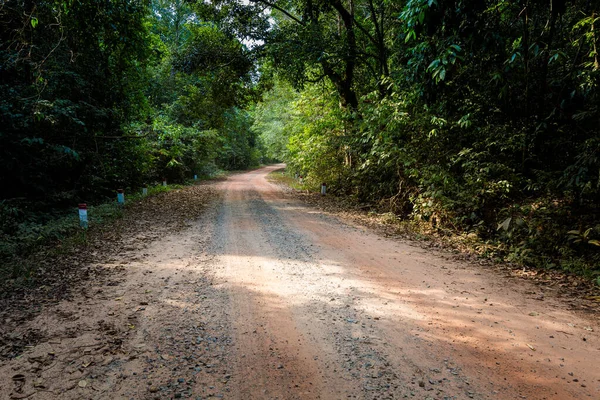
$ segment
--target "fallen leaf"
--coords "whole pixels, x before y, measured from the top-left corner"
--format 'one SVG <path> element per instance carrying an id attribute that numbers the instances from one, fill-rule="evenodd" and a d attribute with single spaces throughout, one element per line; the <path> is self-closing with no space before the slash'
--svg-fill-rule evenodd
<path id="1" fill-rule="evenodd" d="M 527 344 L 527 345 L 532 351 L 536 351 L 536 348 L 530 344 Z"/>
<path id="2" fill-rule="evenodd" d="M 89 383 L 85 380 L 81 380 L 78 382 L 78 386 L 82 388 L 85 388 L 88 384 Z"/>
<path id="3" fill-rule="evenodd" d="M 530 311 L 529 316 L 537 316 L 540 314 L 537 312 L 531 312 Z"/>

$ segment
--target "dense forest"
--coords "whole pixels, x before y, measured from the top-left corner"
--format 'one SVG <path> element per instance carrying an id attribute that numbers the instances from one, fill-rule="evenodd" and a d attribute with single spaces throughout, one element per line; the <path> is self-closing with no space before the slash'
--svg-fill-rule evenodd
<path id="1" fill-rule="evenodd" d="M 329 190 L 434 234 L 460 236 L 481 254 L 527 265 L 581 273 L 600 281 L 600 106 L 599 3 L 591 0 L 484 0 L 313 0 L 115 1 L 4 1 L 0 4 L 0 170 L 2 193 L 0 197 L 1 254 L 8 255 L 21 251 L 19 236 L 42 236 L 49 216 L 82 202 L 101 202 L 114 196 L 116 188 L 136 189 L 165 177 L 170 182 L 183 182 L 195 175 L 209 176 L 219 170 L 243 169 L 270 161 L 286 161 L 289 173 L 303 175 L 308 188 L 327 182 Z"/>
<path id="2" fill-rule="evenodd" d="M 166 180 L 170 183 L 180 183 L 195 176 L 210 176 L 220 169 L 243 169 L 260 163 L 260 152 L 247 107 L 256 97 L 256 71 L 254 55 L 232 34 L 210 19 L 203 19 L 198 5 L 184 1 L 3 1 L 0 7 L 1 38 L 0 42 L 0 173 L 2 184 L 0 207 L 0 255 L 7 256 L 28 251 L 31 243 L 46 239 L 60 239 L 77 221 L 58 219 L 67 208 L 71 211 L 81 202 L 97 204 L 113 199 L 119 187 L 129 194 L 143 186 Z"/>

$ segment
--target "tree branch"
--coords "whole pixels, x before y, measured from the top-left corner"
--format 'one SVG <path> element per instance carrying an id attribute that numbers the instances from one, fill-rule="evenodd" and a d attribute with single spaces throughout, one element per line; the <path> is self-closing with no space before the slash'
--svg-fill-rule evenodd
<path id="1" fill-rule="evenodd" d="M 264 0 L 249 0 L 252 2 L 257 3 L 261 3 L 267 6 L 277 10 L 281 12 L 289 18 L 301 25 L 305 25 L 305 22 L 300 19 L 284 9 L 278 6 L 274 3 Z"/>
<path id="2" fill-rule="evenodd" d="M 371 42 L 376 46 L 378 46 L 378 43 L 374 37 L 360 24 L 358 22 L 354 16 L 355 15 L 352 15 L 352 19 L 357 28 L 366 35 Z"/>

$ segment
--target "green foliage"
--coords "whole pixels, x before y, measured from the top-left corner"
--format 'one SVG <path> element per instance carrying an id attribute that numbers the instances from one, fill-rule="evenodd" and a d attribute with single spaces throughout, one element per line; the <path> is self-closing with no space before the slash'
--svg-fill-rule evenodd
<path id="1" fill-rule="evenodd" d="M 67 3 L 56 1 L 37 4 L 7 1 L 0 10 L 4 28 L 0 40 L 0 62 L 3 72 L 0 81 L 0 157 L 3 182 L 6 186 L 4 198 L 24 197 L 43 200 L 50 207 L 108 195 L 115 187 L 136 186 L 166 175 L 173 181 L 181 181 L 194 173 L 221 167 L 242 168 L 257 162 L 254 135 L 249 132 L 242 109 L 252 92 L 251 82 L 252 60 L 240 41 L 214 24 L 200 20 L 192 4 L 181 1 L 156 1 L 150 4 L 133 1 L 104 3 L 96 1 Z"/>
<path id="2" fill-rule="evenodd" d="M 224 124 L 221 133 L 222 147 L 217 158 L 218 165 L 228 170 L 240 170 L 260 165 L 261 154 L 256 151 L 257 147 L 257 140 L 255 132 L 252 131 L 252 117 L 245 111 L 233 108 L 224 117 Z"/>
<path id="3" fill-rule="evenodd" d="M 253 112 L 254 121 L 252 130 L 260 139 L 265 148 L 265 155 L 268 160 L 280 161 L 286 159 L 287 149 L 287 145 L 291 131 L 287 128 L 292 124 L 288 123 L 293 116 L 293 104 L 297 95 L 291 87 L 284 82 L 277 81 L 270 91 L 265 93 L 261 102 L 257 104 Z"/>
<path id="4" fill-rule="evenodd" d="M 218 0 L 210 3 L 173 0 L 102 2 L 25 2 L 6 0 L 0 8 L 0 176 L 4 186 L 0 216 L 4 236 L 53 236 L 34 227 L 48 215 L 82 201 L 101 203 L 119 187 L 132 188 L 167 177 L 170 182 L 183 182 L 194 174 L 208 175 L 219 169 L 242 169 L 270 160 L 287 161 L 292 172 L 304 175 L 308 186 L 327 181 L 329 190 L 377 205 L 440 234 L 454 232 L 477 236 L 489 249 L 522 263 L 597 272 L 600 185 L 599 84 L 599 9 L 595 2 L 511 2 L 496 0 L 409 0 L 402 2 L 370 0 L 311 2 Z M 18 251 L 9 238 L 5 254 Z M 263 102 L 252 105 L 263 94 Z"/>
<path id="5" fill-rule="evenodd" d="M 105 139 L 122 135 L 120 126 L 136 118 L 142 118 L 148 108 L 140 91 L 144 77 L 142 66 L 147 59 L 146 32 L 143 23 L 147 9 L 140 3 L 121 3 L 77 2 L 67 5 L 60 2 L 48 2 L 37 4 L 6 1 L 0 11 L 3 28 L 0 38 L 0 62 L 3 72 L 0 81 L 0 157 L 6 198 L 24 196 L 59 203 L 75 197 L 77 192 L 88 192 L 82 183 L 92 180 L 108 181 L 114 176 L 98 174 L 113 158 L 113 151 L 127 153 L 127 144 Z M 32 19 L 30 26 L 21 24 L 22 19 Z"/>
<path id="6" fill-rule="evenodd" d="M 160 182 L 164 176 L 171 183 L 185 182 L 195 175 L 212 176 L 221 169 L 241 169 L 258 164 L 263 156 L 257 134 L 251 130 L 252 116 L 244 109 L 255 96 L 254 56 L 233 32 L 219 13 L 212 14 L 216 21 L 205 20 L 202 16 L 211 16 L 205 5 L 181 0 L 126 1 L 28 2 L 9 0 L 0 5 L 0 172 L 3 189 L 0 205 L 0 259 L 23 255 L 37 243 L 61 240 L 78 224 L 69 212 L 79 201 L 98 205 L 112 199 L 118 187 L 131 192 L 149 183 Z"/>
<path id="7" fill-rule="evenodd" d="M 440 234 L 457 233 L 473 234 L 498 254 L 522 263 L 591 274 L 599 273 L 598 235 L 600 187 L 600 147 L 598 126 L 600 71 L 597 5 L 589 2 L 555 4 L 528 2 L 523 5 L 501 1 L 410 0 L 399 4 L 383 3 L 369 22 L 363 12 L 370 9 L 368 3 L 355 2 L 356 16 L 351 27 L 329 17 L 336 14 L 343 18 L 343 11 L 333 3 L 321 13 L 301 8 L 313 3 L 275 3 L 300 20 L 274 11 L 277 24 L 269 53 L 282 77 L 305 85 L 295 100 L 284 100 L 293 106 L 281 112 L 275 107 L 267 116 L 259 115 L 262 126 L 288 139 L 288 150 L 282 153 L 280 141 L 264 140 L 268 150 L 280 155 L 293 169 L 316 181 L 325 179 L 333 192 L 350 194 L 360 201 L 378 205 Z M 351 89 L 359 97 L 355 106 L 350 108 L 336 79 L 344 78 L 338 68 L 329 75 L 319 57 L 336 61 L 336 67 L 346 67 L 349 60 L 354 62 Z M 265 108 L 276 104 L 277 92 L 266 96 Z M 355 54 L 347 36 L 355 32 Z M 385 57 L 377 57 L 377 50 L 384 50 Z"/>
<path id="8" fill-rule="evenodd" d="M 344 162 L 348 149 L 344 146 L 345 136 L 344 127 L 340 117 L 340 111 L 335 105 L 335 97 L 321 97 L 321 92 L 318 87 L 312 87 L 302 93 L 301 97 L 293 104 L 292 113 L 287 127 L 289 138 L 286 154 L 289 170 L 302 176 L 307 185 L 318 186 L 322 182 L 340 182 L 347 179 L 347 167 Z"/>

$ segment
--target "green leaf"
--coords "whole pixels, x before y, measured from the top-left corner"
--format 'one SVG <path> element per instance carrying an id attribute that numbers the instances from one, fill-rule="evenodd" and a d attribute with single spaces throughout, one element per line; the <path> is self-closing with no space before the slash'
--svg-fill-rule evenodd
<path id="1" fill-rule="evenodd" d="M 36 28 L 36 25 L 37 27 L 39 21 L 38 20 L 36 17 L 32 17 L 30 22 L 31 22 L 32 27 L 35 28 Z"/>
<path id="2" fill-rule="evenodd" d="M 440 61 L 441 60 L 437 59 L 433 61 L 432 61 L 428 67 L 427 69 L 428 71 L 431 70 L 439 65 Z"/>
<path id="3" fill-rule="evenodd" d="M 446 71 L 445 69 L 441 69 L 439 75 L 439 80 L 443 81 L 444 79 L 445 81 Z"/>

